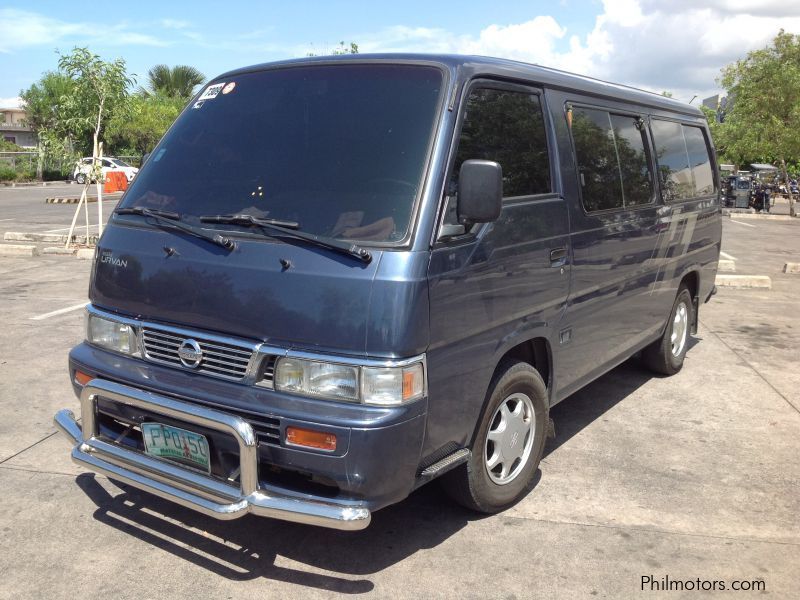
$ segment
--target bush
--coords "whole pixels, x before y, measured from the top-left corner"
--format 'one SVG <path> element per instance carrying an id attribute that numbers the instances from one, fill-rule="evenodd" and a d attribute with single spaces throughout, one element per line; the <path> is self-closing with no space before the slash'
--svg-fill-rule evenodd
<path id="1" fill-rule="evenodd" d="M 36 179 L 36 173 L 35 168 L 24 166 L 19 166 L 16 171 L 16 181 L 32 181 Z"/>
<path id="2" fill-rule="evenodd" d="M 42 174 L 43 181 L 62 181 L 68 179 L 69 174 L 56 169 L 45 169 Z"/>
<path id="3" fill-rule="evenodd" d="M 15 169 L 10 165 L 4 162 L 0 162 L 0 182 L 27 181 L 35 180 L 35 170 L 25 166 L 21 166 L 17 169 Z"/>
<path id="4" fill-rule="evenodd" d="M 14 181 L 16 178 L 16 171 L 9 165 L 0 161 L 0 181 Z"/>

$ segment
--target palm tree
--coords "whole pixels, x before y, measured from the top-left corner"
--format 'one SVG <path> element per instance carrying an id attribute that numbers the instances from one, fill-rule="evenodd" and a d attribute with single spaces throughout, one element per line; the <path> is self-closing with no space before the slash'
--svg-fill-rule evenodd
<path id="1" fill-rule="evenodd" d="M 174 98 L 190 99 L 194 92 L 194 88 L 205 81 L 205 76 L 199 71 L 193 67 L 185 65 L 179 65 L 171 68 L 164 64 L 159 64 L 150 69 L 148 73 L 148 83 L 147 88 L 140 88 L 140 92 L 144 95 L 159 95 Z"/>

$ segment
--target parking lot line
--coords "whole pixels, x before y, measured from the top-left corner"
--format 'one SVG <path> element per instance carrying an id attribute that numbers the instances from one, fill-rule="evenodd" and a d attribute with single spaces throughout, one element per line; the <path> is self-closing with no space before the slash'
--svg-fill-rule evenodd
<path id="1" fill-rule="evenodd" d="M 734 219 L 731 219 L 731 222 L 750 227 L 756 227 L 755 225 L 738 221 Z"/>
<path id="2" fill-rule="evenodd" d="M 738 260 L 738 259 L 731 255 L 723 251 L 720 251 L 720 256 L 725 259 L 730 260 L 734 260 L 734 261 Z"/>
<path id="3" fill-rule="evenodd" d="M 51 317 L 60 315 L 69 312 L 77 310 L 86 306 L 86 302 L 81 302 L 83 303 L 72 306 L 60 309 L 43 314 L 32 317 L 30 317 L 30 320 L 43 320 Z"/>

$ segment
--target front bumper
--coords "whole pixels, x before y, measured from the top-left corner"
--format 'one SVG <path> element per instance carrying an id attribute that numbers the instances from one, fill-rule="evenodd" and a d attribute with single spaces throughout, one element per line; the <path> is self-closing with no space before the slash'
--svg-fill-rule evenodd
<path id="1" fill-rule="evenodd" d="M 84 467 L 218 519 L 234 519 L 249 513 L 289 521 L 343 530 L 359 530 L 368 527 L 372 513 L 365 507 L 347 505 L 309 496 L 302 498 L 290 497 L 259 486 L 258 471 L 257 441 L 252 426 L 240 417 L 102 379 L 94 379 L 85 386 L 80 395 L 82 422 L 80 427 L 72 412 L 64 408 L 55 415 L 54 421 L 59 430 L 73 443 L 72 460 Z M 166 461 L 156 459 L 99 438 L 95 419 L 97 400 L 101 397 L 227 434 L 238 442 L 240 462 L 238 483 L 224 482 Z"/>

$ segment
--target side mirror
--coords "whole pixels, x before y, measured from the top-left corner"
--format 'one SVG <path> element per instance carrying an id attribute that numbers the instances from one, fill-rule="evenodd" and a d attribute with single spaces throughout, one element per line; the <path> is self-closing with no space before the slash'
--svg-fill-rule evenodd
<path id="1" fill-rule="evenodd" d="M 491 161 L 474 159 L 464 161 L 459 171 L 457 214 L 459 223 L 466 224 L 491 222 L 496 220 L 500 215 L 502 206 L 502 169 L 499 163 Z"/>

